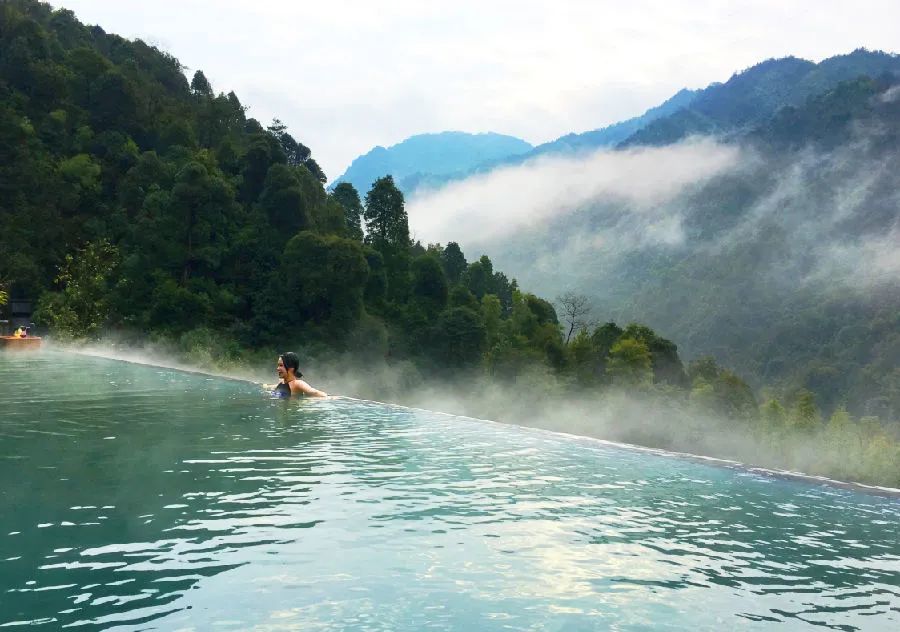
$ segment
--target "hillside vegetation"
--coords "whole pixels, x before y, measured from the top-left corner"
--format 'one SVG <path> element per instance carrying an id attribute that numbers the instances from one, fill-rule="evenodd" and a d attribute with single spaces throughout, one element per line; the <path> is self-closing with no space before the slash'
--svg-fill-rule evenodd
<path id="1" fill-rule="evenodd" d="M 486 246 L 498 262 L 540 292 L 571 286 L 593 298 L 611 317 L 627 320 L 637 315 L 660 331 L 673 332 L 690 357 L 711 354 L 727 366 L 738 366 L 755 388 L 772 387 L 785 394 L 802 387 L 813 391 L 828 411 L 842 405 L 858 414 L 900 417 L 900 278 L 895 255 L 900 238 L 898 186 L 900 115 L 896 78 L 885 76 L 848 81 L 797 106 L 783 107 L 767 120 L 731 136 L 727 142 L 741 149 L 740 164 L 648 211 L 611 200 L 598 200 L 537 229 Z M 607 244 L 622 243 L 617 237 L 634 230 L 629 221 L 648 221 L 675 222 L 680 238 L 666 243 L 650 241 L 633 247 L 595 249 L 578 247 L 587 236 L 602 237 Z"/>

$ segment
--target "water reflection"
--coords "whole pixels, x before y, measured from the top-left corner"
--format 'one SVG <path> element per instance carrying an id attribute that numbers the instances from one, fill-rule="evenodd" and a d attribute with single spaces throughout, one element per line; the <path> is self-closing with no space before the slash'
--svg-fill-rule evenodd
<path id="1" fill-rule="evenodd" d="M 0 499 L 0 625 L 132 629 L 543 629 L 628 628 L 723 629 L 759 627 L 774 622 L 845 629 L 895 629 L 900 623 L 900 502 L 630 451 L 551 434 L 348 400 L 272 400 L 253 385 L 100 360 L 56 355 L 28 359 L 0 356 Z M 48 398 L 47 378 L 60 389 Z"/>

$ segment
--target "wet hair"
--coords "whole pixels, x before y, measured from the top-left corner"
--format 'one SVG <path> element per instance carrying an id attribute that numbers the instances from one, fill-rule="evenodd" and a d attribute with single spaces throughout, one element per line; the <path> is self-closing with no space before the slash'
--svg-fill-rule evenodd
<path id="1" fill-rule="evenodd" d="M 289 369 L 293 368 L 296 377 L 301 379 L 302 375 L 299 369 L 299 358 L 297 354 L 293 352 L 285 352 L 279 356 L 281 359 L 285 369 Z"/>

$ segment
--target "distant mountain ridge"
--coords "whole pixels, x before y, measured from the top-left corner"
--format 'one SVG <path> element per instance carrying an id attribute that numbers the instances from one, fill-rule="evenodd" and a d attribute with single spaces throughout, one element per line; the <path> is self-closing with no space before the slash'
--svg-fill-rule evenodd
<path id="1" fill-rule="evenodd" d="M 332 187 L 341 182 L 350 182 L 362 196 L 367 192 L 373 182 L 380 177 L 391 174 L 401 190 L 408 191 L 431 178 L 466 172 L 478 164 L 529 152 L 534 146 L 516 137 L 489 132 L 477 134 L 455 131 L 416 135 L 389 147 L 377 146 L 367 153 L 356 158 L 344 173 L 334 180 Z"/>
<path id="2" fill-rule="evenodd" d="M 863 76 L 875 78 L 885 75 L 900 76 L 900 56 L 883 52 L 858 49 L 848 54 L 831 57 L 817 64 L 793 57 L 766 60 L 732 76 L 727 82 L 713 84 L 695 93 L 695 97 L 683 107 L 667 116 L 657 118 L 622 142 L 621 146 L 644 145 L 663 145 L 675 142 L 692 134 L 728 134 L 763 123 L 784 107 L 800 107 L 809 99 L 833 89 L 841 83 Z"/>
<path id="3" fill-rule="evenodd" d="M 536 146 L 529 152 L 478 164 L 466 174 L 452 174 L 453 177 L 444 179 L 444 183 L 452 179 L 459 179 L 475 173 L 483 173 L 498 167 L 522 163 L 528 160 L 544 154 L 569 154 L 593 150 L 603 147 L 614 147 L 625 141 L 637 132 L 656 120 L 667 117 L 689 106 L 701 91 L 683 89 L 659 105 L 649 109 L 641 115 L 602 128 L 580 133 L 570 133 L 551 141 Z"/>
<path id="4" fill-rule="evenodd" d="M 489 156 L 473 152 L 468 159 L 455 153 L 466 145 L 458 141 L 444 150 L 444 135 L 474 136 L 459 132 L 414 136 L 388 149 L 377 147 L 354 161 L 345 173 L 334 182 L 351 181 L 363 196 L 375 178 L 391 173 L 401 189 L 409 196 L 418 188 L 433 189 L 450 182 L 505 166 L 520 164 L 537 156 L 557 154 L 568 155 L 609 147 L 625 147 L 637 145 L 666 145 L 694 134 L 727 136 L 762 124 L 784 107 L 800 107 L 809 99 L 833 89 L 839 84 L 859 77 L 900 76 L 900 56 L 882 51 L 871 51 L 860 48 L 848 54 L 835 56 L 816 63 L 794 57 L 766 60 L 734 75 L 723 83 L 716 82 L 700 90 L 683 89 L 662 103 L 633 118 L 601 128 L 580 133 L 569 133 L 549 142 L 532 147 L 523 141 L 491 145 L 496 154 Z M 507 139 L 514 138 L 495 134 L 485 136 Z M 446 161 L 440 156 L 442 150 L 449 152 Z"/>

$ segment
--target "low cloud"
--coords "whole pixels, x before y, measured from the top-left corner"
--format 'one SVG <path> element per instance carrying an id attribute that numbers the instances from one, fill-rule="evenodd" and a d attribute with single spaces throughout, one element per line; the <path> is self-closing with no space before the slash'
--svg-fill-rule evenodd
<path id="1" fill-rule="evenodd" d="M 504 168 L 456 182 L 437 190 L 413 192 L 408 207 L 413 236 L 423 241 L 454 241 L 475 246 L 565 217 L 594 204 L 611 204 L 624 211 L 631 220 L 623 222 L 640 224 L 644 238 L 656 243 L 679 243 L 682 239 L 679 215 L 673 215 L 667 205 L 684 191 L 740 164 L 741 152 L 737 147 L 718 143 L 709 139 L 697 138 L 662 148 L 637 148 L 621 151 L 601 150 L 591 154 L 574 157 L 540 157 L 518 166 Z M 590 238 L 595 246 L 601 247 L 609 241 L 600 234 Z"/>
<path id="2" fill-rule="evenodd" d="M 896 286 L 900 281 L 900 225 L 896 224 L 889 233 L 873 238 L 856 240 L 850 242 L 826 244 L 819 253 L 819 264 L 808 279 L 833 284 L 838 284 L 862 290 L 892 284 Z"/>
<path id="3" fill-rule="evenodd" d="M 894 154 L 873 159 L 871 152 L 872 135 L 861 130 L 855 141 L 828 153 L 808 149 L 779 162 L 763 163 L 766 171 L 752 171 L 757 182 L 772 177 L 772 182 L 743 213 L 741 220 L 735 227 L 718 234 L 706 248 L 713 254 L 729 251 L 740 245 L 759 240 L 769 248 L 768 269 L 759 269 L 773 280 L 791 284 L 820 283 L 864 289 L 900 280 L 900 217 L 895 210 L 900 207 L 900 193 L 892 183 L 892 175 L 897 168 L 898 156 Z M 769 242 L 762 236 L 773 229 L 782 238 L 780 243 Z"/>
<path id="4" fill-rule="evenodd" d="M 749 273 L 783 288 L 810 284 L 863 290 L 900 281 L 900 192 L 892 182 L 900 154 L 879 150 L 877 130 L 858 129 L 852 141 L 830 152 L 812 149 L 772 155 L 738 144 L 724 144 L 708 138 L 695 138 L 663 148 L 634 148 L 622 151 L 603 150 L 575 157 L 542 157 L 523 164 L 476 176 L 434 191 L 414 192 L 408 207 L 414 236 L 423 241 L 458 241 L 470 258 L 486 252 L 500 268 L 532 291 L 551 294 L 567 287 L 602 298 L 624 278 L 621 264 L 633 257 L 675 256 L 663 265 L 672 265 L 683 257 L 708 257 L 711 263 L 752 247 L 755 251 Z"/>

